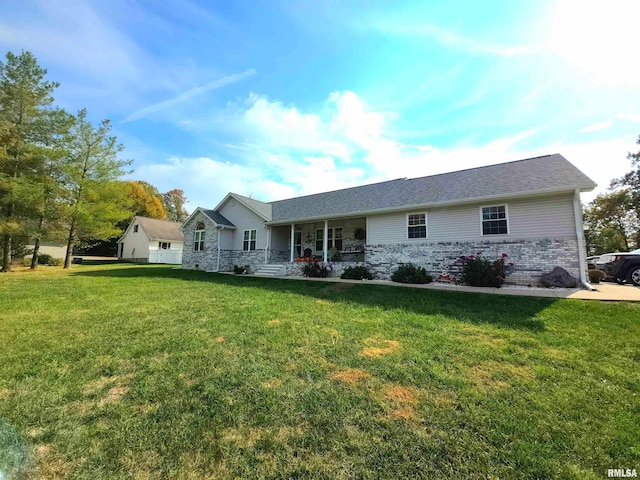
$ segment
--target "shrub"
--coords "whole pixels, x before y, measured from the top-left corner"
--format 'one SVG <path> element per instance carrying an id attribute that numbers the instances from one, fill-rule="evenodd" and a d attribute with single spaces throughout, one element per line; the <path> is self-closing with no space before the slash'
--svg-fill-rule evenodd
<path id="1" fill-rule="evenodd" d="M 60 258 L 51 258 L 51 259 L 48 265 L 53 266 L 59 266 L 63 265 L 64 261 L 64 259 Z"/>
<path id="2" fill-rule="evenodd" d="M 461 257 L 463 262 L 463 267 L 460 278 L 461 283 L 471 286 L 490 287 L 498 288 L 503 284 L 508 272 L 508 268 L 515 265 L 512 263 L 506 264 L 507 253 L 503 253 L 501 257 L 495 261 L 491 261 L 482 257 L 479 251 L 475 256 L 471 255 L 466 257 Z"/>
<path id="3" fill-rule="evenodd" d="M 239 275 L 244 274 L 246 270 L 245 267 L 237 265 L 234 265 L 233 269 L 234 273 L 235 274 Z"/>
<path id="4" fill-rule="evenodd" d="M 605 273 L 601 270 L 595 269 L 590 269 L 592 270 L 588 270 L 589 281 L 593 283 L 599 283 L 600 281 L 605 279 L 606 277 Z"/>
<path id="5" fill-rule="evenodd" d="M 301 269 L 304 276 L 309 277 L 326 278 L 329 273 L 328 267 L 324 265 L 320 265 L 316 262 L 310 262 L 303 265 Z"/>
<path id="6" fill-rule="evenodd" d="M 371 280 L 373 279 L 373 275 L 369 269 L 365 266 L 348 266 L 341 275 L 340 279 L 349 279 L 360 280 L 364 279 Z"/>
<path id="7" fill-rule="evenodd" d="M 38 255 L 38 264 L 41 265 L 49 265 L 52 263 L 50 263 L 53 259 L 50 254 L 43 253 Z"/>
<path id="8" fill-rule="evenodd" d="M 330 261 L 337 262 L 341 260 L 341 255 L 340 251 L 335 248 L 337 247 L 332 247 L 332 248 L 328 250 L 327 255 L 328 260 Z"/>
<path id="9" fill-rule="evenodd" d="M 422 284 L 430 283 L 433 281 L 433 277 L 427 273 L 423 267 L 417 267 L 411 263 L 406 263 L 399 266 L 397 270 L 395 270 L 391 276 L 391 280 L 399 283 Z"/>

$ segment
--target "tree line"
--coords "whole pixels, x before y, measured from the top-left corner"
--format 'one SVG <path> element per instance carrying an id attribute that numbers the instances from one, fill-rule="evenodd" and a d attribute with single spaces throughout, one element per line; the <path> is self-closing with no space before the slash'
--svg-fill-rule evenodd
<path id="1" fill-rule="evenodd" d="M 629 153 L 628 158 L 631 162 L 632 170 L 622 177 L 611 181 L 609 192 L 599 195 L 587 205 L 583 209 L 584 222 L 586 227 L 585 234 L 588 255 L 598 255 L 609 252 L 629 251 L 640 247 L 640 151 L 636 153 Z M 640 135 L 635 143 L 640 144 Z"/>
<path id="2" fill-rule="evenodd" d="M 2 254 L 2 271 L 10 271 L 13 258 L 24 256 L 26 244 L 34 245 L 31 268 L 37 268 L 40 243 L 45 240 L 66 243 L 65 269 L 69 267 L 73 247 L 82 243 L 113 238 L 120 234 L 134 214 L 182 222 L 188 214 L 184 207 L 186 199 L 182 190 L 176 189 L 162 194 L 149 183 L 141 181 L 123 181 L 122 176 L 133 172 L 127 168 L 133 163 L 120 157 L 124 147 L 111 132 L 111 122 L 105 119 L 94 125 L 88 118 L 86 109 L 80 109 L 75 116 L 54 105 L 53 93 L 60 84 L 46 79 L 47 72 L 30 52 L 22 51 L 18 56 L 8 51 L 5 62 L 0 62 L 0 250 Z"/>

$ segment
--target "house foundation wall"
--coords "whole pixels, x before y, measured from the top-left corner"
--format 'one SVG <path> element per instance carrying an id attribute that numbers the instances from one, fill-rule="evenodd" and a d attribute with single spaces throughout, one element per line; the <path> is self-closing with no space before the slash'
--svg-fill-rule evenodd
<path id="1" fill-rule="evenodd" d="M 366 245 L 366 263 L 378 279 L 388 279 L 395 269 L 402 263 L 411 263 L 423 267 L 436 278 L 441 274 L 460 274 L 462 264 L 460 260 L 461 256 L 477 255 L 480 251 L 482 256 L 490 260 L 500 259 L 505 252 L 508 256 L 507 261 L 516 264 L 510 268 L 505 283 L 528 285 L 536 285 L 541 275 L 547 273 L 557 266 L 564 268 L 578 280 L 580 273 L 580 269 L 577 240 L 573 238 L 551 238 L 547 239 L 497 241 L 439 242 L 416 244 Z"/>
<path id="2" fill-rule="evenodd" d="M 221 250 L 220 255 L 220 266 L 219 271 L 224 272 L 232 272 L 235 265 L 248 267 L 250 273 L 255 273 L 261 266 L 265 264 L 265 254 L 264 250 L 243 251 L 244 250 Z"/>
<path id="3" fill-rule="evenodd" d="M 344 271 L 347 267 L 364 266 L 368 266 L 367 262 L 328 262 L 331 267 L 328 277 L 331 278 L 339 278 Z M 303 276 L 302 271 L 302 267 L 306 264 L 302 262 L 294 262 L 292 263 L 286 263 L 285 267 L 287 276 Z M 319 264 L 323 264 L 323 262 L 318 262 Z"/>

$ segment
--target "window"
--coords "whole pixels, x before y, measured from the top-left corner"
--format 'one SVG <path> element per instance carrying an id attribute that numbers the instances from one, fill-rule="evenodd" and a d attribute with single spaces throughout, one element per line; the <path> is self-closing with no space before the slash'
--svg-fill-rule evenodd
<path id="1" fill-rule="evenodd" d="M 140 226 L 137 224 L 135 225 L 134 226 L 134 233 L 137 233 L 138 232 L 138 228 Z"/>
<path id="2" fill-rule="evenodd" d="M 252 250 L 256 250 L 256 246 L 257 230 L 244 230 L 243 246 L 243 250 L 247 251 Z"/>
<path id="3" fill-rule="evenodd" d="M 302 248 L 302 232 L 295 232 L 294 237 L 294 248 L 297 253 L 298 258 L 299 257 L 301 256 Z"/>
<path id="4" fill-rule="evenodd" d="M 343 246 L 343 228 L 328 228 L 327 233 L 327 248 L 328 250 L 334 247 L 338 250 L 342 250 Z M 316 234 L 316 251 L 323 251 L 324 245 L 323 246 L 324 233 L 324 229 L 317 229 Z"/>
<path id="5" fill-rule="evenodd" d="M 427 238 L 427 234 L 426 213 L 414 213 L 407 215 L 407 237 L 410 239 L 423 238 Z"/>
<path id="6" fill-rule="evenodd" d="M 329 243 L 329 248 L 334 247 L 338 250 L 342 250 L 343 246 L 342 237 L 342 228 L 336 228 L 334 229 L 333 230 L 333 244 Z"/>
<path id="7" fill-rule="evenodd" d="M 196 225 L 196 229 L 194 235 L 194 251 L 204 251 L 205 231 L 205 227 L 204 223 L 200 222 Z"/>
<path id="8" fill-rule="evenodd" d="M 324 230 L 322 229 L 318 229 L 317 228 L 316 233 L 315 251 L 323 251 L 324 247 L 324 242 L 323 244 L 324 236 Z"/>
<path id="9" fill-rule="evenodd" d="M 495 206 L 481 207 L 482 235 L 504 235 L 508 234 L 507 205 Z"/>
<path id="10" fill-rule="evenodd" d="M 171 244 L 168 242 L 159 242 L 158 247 L 158 249 L 164 249 L 162 250 L 170 249 Z"/>

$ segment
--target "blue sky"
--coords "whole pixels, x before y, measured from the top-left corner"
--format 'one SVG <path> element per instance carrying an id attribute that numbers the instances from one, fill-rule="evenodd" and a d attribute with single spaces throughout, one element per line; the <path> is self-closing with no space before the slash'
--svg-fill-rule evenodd
<path id="1" fill-rule="evenodd" d="M 214 207 L 229 190 L 266 201 L 402 177 L 414 177 L 560 152 L 606 190 L 611 179 L 631 169 L 626 153 L 639 149 L 634 143 L 640 131 L 640 66 L 637 62 L 636 22 L 640 15 L 638 0 L 591 2 L 566 0 L 457 2 L 293 1 L 164 1 L 0 0 L 0 50 L 5 51 L 31 50 L 50 76 L 61 84 L 55 95 L 57 104 L 73 112 L 85 106 L 93 120 L 112 119 L 115 134 L 126 147 L 125 156 L 134 160 L 133 178 L 149 181 L 163 191 L 181 187 L 194 206 Z"/>

